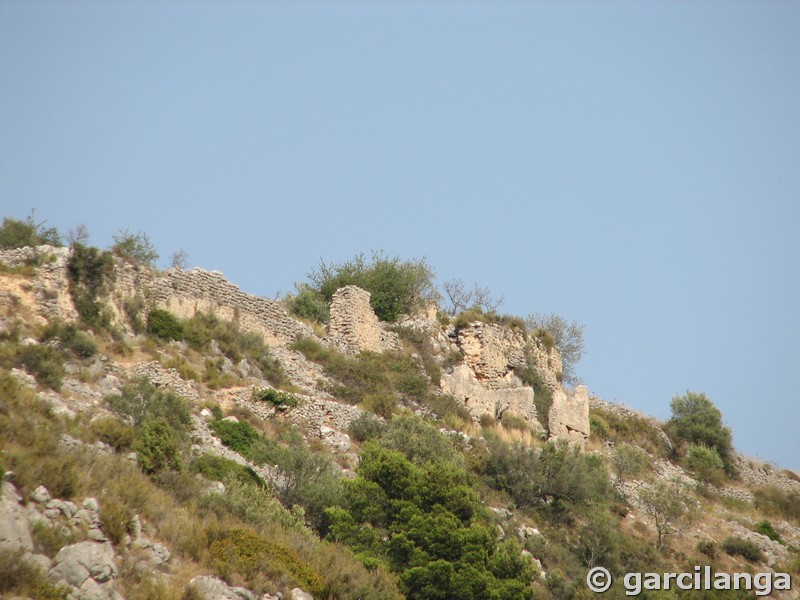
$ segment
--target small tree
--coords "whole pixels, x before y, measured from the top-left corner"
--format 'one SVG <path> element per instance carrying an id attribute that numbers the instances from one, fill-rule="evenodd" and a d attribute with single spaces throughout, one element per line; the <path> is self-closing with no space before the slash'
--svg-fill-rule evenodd
<path id="1" fill-rule="evenodd" d="M 78 244 L 85 245 L 90 237 L 88 227 L 83 222 L 71 228 L 67 232 L 66 238 L 67 242 L 71 246 Z"/>
<path id="2" fill-rule="evenodd" d="M 159 255 L 147 234 L 141 231 L 134 234 L 130 233 L 128 227 L 112 237 L 114 242 L 111 249 L 117 255 L 130 260 L 142 263 L 150 267 L 154 267 Z"/>
<path id="3" fill-rule="evenodd" d="M 483 313 L 495 312 L 503 303 L 505 299 L 502 296 L 498 298 L 494 298 L 489 288 L 481 287 L 476 283 L 471 288 L 467 288 L 462 279 L 453 279 L 445 282 L 442 286 L 444 293 L 449 305 L 444 308 L 445 312 L 451 316 L 472 309 L 476 309 Z"/>
<path id="4" fill-rule="evenodd" d="M 7 249 L 26 247 L 33 247 L 41 245 L 62 246 L 62 241 L 56 228 L 44 228 L 45 222 L 35 223 L 33 210 L 31 214 L 25 221 L 21 221 L 6 217 L 0 229 L 0 248 Z"/>
<path id="5" fill-rule="evenodd" d="M 650 456 L 646 452 L 635 446 L 625 443 L 616 446 L 611 456 L 611 465 L 616 478 L 615 484 L 619 489 L 624 485 L 626 478 L 637 476 L 650 466 L 651 462 Z"/>
<path id="6" fill-rule="evenodd" d="M 654 519 L 657 535 L 656 549 L 661 552 L 668 536 L 684 530 L 692 523 L 694 515 L 694 500 L 683 484 L 676 480 L 668 482 L 662 480 L 652 486 L 642 489 L 639 494 L 639 498 L 646 513 Z"/>
<path id="7" fill-rule="evenodd" d="M 704 445 L 714 449 L 722 460 L 726 471 L 729 475 L 734 473 L 734 468 L 732 462 L 733 457 L 732 436 L 730 429 L 722 425 L 722 412 L 702 393 L 694 393 L 688 390 L 685 396 L 675 396 L 671 402 L 672 416 L 666 427 L 667 432 L 675 440 L 682 443 Z"/>
<path id="8" fill-rule="evenodd" d="M 404 261 L 397 257 L 387 257 L 381 252 L 374 252 L 370 263 L 362 254 L 357 255 L 354 259 L 343 263 L 326 263 L 322 260 L 319 266 L 306 274 L 310 282 L 309 287 L 320 295 L 328 304 L 337 290 L 347 285 L 356 285 L 371 293 L 371 307 L 382 321 L 394 322 L 403 314 L 407 314 L 424 305 L 427 301 L 437 299 L 438 295 L 434 283 L 434 272 L 424 259 Z"/>
<path id="9" fill-rule="evenodd" d="M 689 447 L 686 460 L 686 465 L 691 472 L 695 475 L 703 489 L 706 489 L 709 484 L 719 485 L 725 478 L 724 468 L 724 463 L 715 449 L 701 444 L 694 444 Z"/>
<path id="10" fill-rule="evenodd" d="M 548 315 L 540 314 L 532 314 L 525 320 L 529 331 L 544 331 L 561 354 L 562 361 L 563 381 L 569 384 L 575 384 L 581 382 L 575 373 L 575 366 L 580 360 L 584 352 L 584 340 L 583 336 L 584 326 L 574 321 L 570 323 L 559 315 L 552 313 Z"/>
<path id="11" fill-rule="evenodd" d="M 174 252 L 173 252 L 170 258 L 170 266 L 177 269 L 182 270 L 186 270 L 188 267 L 188 260 L 189 254 L 182 248 L 180 248 Z"/>

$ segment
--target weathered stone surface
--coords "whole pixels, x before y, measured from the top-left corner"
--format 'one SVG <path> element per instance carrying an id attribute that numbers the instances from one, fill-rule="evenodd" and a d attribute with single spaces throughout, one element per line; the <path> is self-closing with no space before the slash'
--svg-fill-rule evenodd
<path id="1" fill-rule="evenodd" d="M 582 385 L 577 387 L 570 396 L 564 390 L 559 388 L 553 392 L 553 402 L 550 410 L 548 423 L 551 438 L 565 439 L 570 442 L 583 447 L 588 439 L 590 431 L 589 412 L 589 399 L 587 387 Z"/>
<path id="2" fill-rule="evenodd" d="M 350 285 L 337 290 L 333 295 L 330 307 L 329 341 L 332 346 L 341 352 L 346 354 L 355 355 L 362 351 L 367 351 L 379 353 L 397 347 L 398 342 L 396 334 L 384 331 L 370 304 L 370 293 L 354 285 Z"/>
<path id="3" fill-rule="evenodd" d="M 25 510 L 21 503 L 22 499 L 13 485 L 7 481 L 2 484 L 2 498 L 0 498 L 0 551 L 15 551 L 20 549 L 30 552 L 33 548 L 33 543 Z"/>
<path id="4" fill-rule="evenodd" d="M 108 581 L 117 576 L 117 569 L 114 559 L 113 547 L 108 543 L 99 543 L 87 541 L 78 543 L 62 548 L 54 559 L 55 565 L 48 575 L 55 580 L 62 580 L 77 588 L 81 587 L 89 577 L 99 584 Z"/>
<path id="5" fill-rule="evenodd" d="M 31 494 L 31 499 L 38 503 L 44 503 L 48 502 L 51 498 L 50 494 L 46 487 L 40 484 Z"/>
<path id="6" fill-rule="evenodd" d="M 314 600 L 312 595 L 299 588 L 293 588 L 290 593 L 290 600 Z"/>
<path id="7" fill-rule="evenodd" d="M 350 437 L 344 433 L 327 426 L 321 426 L 319 432 L 319 436 L 324 443 L 333 449 L 339 452 L 346 452 L 350 449 L 351 443 Z"/>
<path id="8" fill-rule="evenodd" d="M 457 336 L 457 342 L 464 358 L 464 362 L 486 388 L 506 387 L 510 384 L 513 376 L 512 369 L 525 364 L 525 340 L 520 333 L 509 328 L 494 324 L 475 322 L 459 330 Z"/>
<path id="9" fill-rule="evenodd" d="M 534 402 L 534 392 L 532 388 L 525 386 L 486 389 L 477 378 L 468 365 L 462 364 L 454 367 L 453 372 L 443 374 L 441 378 L 441 385 L 443 393 L 452 395 L 458 401 L 462 403 L 473 418 L 477 421 L 483 414 L 488 414 L 493 417 L 501 417 L 506 414 L 514 415 L 524 419 L 533 429 L 540 429 Z"/>
<path id="10" fill-rule="evenodd" d="M 202 575 L 193 578 L 190 583 L 206 600 L 254 600 L 255 596 L 247 590 L 239 587 L 229 586 L 222 580 L 212 576 Z"/>
<path id="11" fill-rule="evenodd" d="M 163 388 L 191 401 L 197 400 L 199 396 L 196 382 L 186 382 L 175 368 L 164 368 L 157 360 L 144 363 L 138 363 L 131 368 L 131 377 L 145 377 L 151 381 L 156 387 Z"/>

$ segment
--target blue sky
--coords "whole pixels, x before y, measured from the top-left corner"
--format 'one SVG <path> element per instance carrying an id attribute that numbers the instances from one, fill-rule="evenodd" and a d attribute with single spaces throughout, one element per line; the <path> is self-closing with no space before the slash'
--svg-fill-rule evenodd
<path id="1" fill-rule="evenodd" d="M 100 247 L 123 227 L 147 232 L 164 258 L 184 247 L 193 266 L 220 270 L 246 291 L 267 296 L 287 293 L 319 259 L 344 260 L 376 248 L 406 258 L 425 257 L 443 281 L 457 277 L 489 287 L 507 300 L 501 310 L 514 314 L 556 312 L 586 325 L 586 355 L 576 369 L 593 394 L 666 418 L 672 396 L 702 390 L 720 407 L 740 451 L 800 470 L 800 395 L 797 384 L 800 325 L 800 4 L 787 2 L 19 2 L 2 0 L 0 9 L 0 213 L 20 219 L 31 212 L 63 230 L 83 221 Z"/>

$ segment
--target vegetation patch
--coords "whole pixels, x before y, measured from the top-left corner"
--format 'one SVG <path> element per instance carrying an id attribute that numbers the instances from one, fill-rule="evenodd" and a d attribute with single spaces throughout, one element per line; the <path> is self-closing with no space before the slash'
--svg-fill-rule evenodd
<path id="1" fill-rule="evenodd" d="M 319 363 L 336 383 L 328 388 L 335 397 L 352 404 L 364 403 L 380 416 L 392 416 L 398 399 L 405 399 L 423 403 L 429 395 L 429 381 L 415 361 L 411 357 L 399 352 L 372 353 L 364 351 L 355 357 L 350 357 L 325 347 L 311 338 L 303 338 L 293 343 L 292 348 L 301 352 L 310 360 Z"/>
<path id="2" fill-rule="evenodd" d="M 725 539 L 721 545 L 722 550 L 728 554 L 734 556 L 738 555 L 751 562 L 761 562 L 765 559 L 763 553 L 755 542 L 744 539 L 738 536 L 733 536 Z"/>

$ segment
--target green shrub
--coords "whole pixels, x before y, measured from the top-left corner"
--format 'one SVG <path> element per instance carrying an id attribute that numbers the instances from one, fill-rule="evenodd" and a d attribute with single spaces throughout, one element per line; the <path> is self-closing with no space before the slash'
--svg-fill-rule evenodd
<path id="1" fill-rule="evenodd" d="M 290 313 L 315 323 L 327 323 L 330 317 L 329 308 L 329 304 L 321 294 L 306 284 L 298 284 L 295 294 L 287 296 L 286 300 Z"/>
<path id="2" fill-rule="evenodd" d="M 359 442 L 365 442 L 380 437 L 386 429 L 386 425 L 384 421 L 370 414 L 365 412 L 351 422 L 350 426 L 348 431 L 352 438 Z"/>
<path id="3" fill-rule="evenodd" d="M 61 387 L 65 373 L 64 358 L 56 348 L 45 344 L 31 344 L 18 347 L 16 362 L 35 376 L 37 382 L 54 390 L 58 391 Z"/>
<path id="4" fill-rule="evenodd" d="M 678 443 L 694 444 L 704 445 L 714 449 L 722 460 L 726 473 L 734 474 L 732 438 L 730 429 L 723 426 L 721 413 L 704 394 L 687 391 L 686 395 L 674 397 L 671 402 L 672 416 L 668 422 L 666 428 L 667 433 Z"/>
<path id="5" fill-rule="evenodd" d="M 106 497 L 101 499 L 100 503 L 100 520 L 103 530 L 108 536 L 112 543 L 119 545 L 125 537 L 133 532 L 134 516 L 133 512 L 127 505 L 115 498 L 111 497 Z"/>
<path id="6" fill-rule="evenodd" d="M 111 251 L 121 257 L 134 262 L 142 263 L 150 267 L 154 267 L 159 255 L 147 234 L 140 231 L 132 235 L 127 228 L 113 236 L 113 243 Z"/>
<path id="7" fill-rule="evenodd" d="M 63 244 L 57 229 L 53 228 L 43 229 L 43 223 L 39 224 L 35 222 L 32 214 L 25 221 L 21 221 L 6 217 L 4 217 L 2 226 L 0 226 L 0 249 L 10 249 L 26 247 L 33 247 L 41 245 L 62 246 Z"/>
<path id="8" fill-rule="evenodd" d="M 723 551 L 732 556 L 737 555 L 741 556 L 751 562 L 763 562 L 764 556 L 758 545 L 750 540 L 746 540 L 737 536 L 733 536 L 725 539 L 721 545 Z"/>
<path id="9" fill-rule="evenodd" d="M 341 400 L 354 404 L 364 403 L 365 407 L 383 416 L 389 416 L 393 413 L 398 399 L 404 398 L 418 402 L 424 401 L 428 397 L 429 383 L 419 366 L 410 356 L 397 352 L 387 352 L 380 354 L 369 352 L 361 352 L 357 357 L 349 357 L 323 346 L 314 340 L 307 338 L 300 338 L 290 348 L 300 351 L 307 358 L 321 365 L 325 369 L 325 373 L 336 382 L 327 390 Z"/>
<path id="10" fill-rule="evenodd" d="M 396 326 L 393 330 L 397 333 L 402 342 L 409 346 L 412 352 L 416 353 L 421 364 L 425 372 L 428 376 L 431 382 L 438 386 L 441 380 L 441 369 L 437 361 L 436 352 L 432 344 L 430 337 L 426 333 L 407 327 Z M 427 392 L 427 388 L 423 391 Z"/>
<path id="11" fill-rule="evenodd" d="M 401 261 L 398 257 L 390 258 L 380 253 L 373 253 L 371 263 L 367 261 L 362 253 L 351 260 L 343 263 L 326 263 L 322 260 L 319 266 L 307 274 L 310 283 L 308 287 L 317 292 L 328 304 L 337 290 L 348 285 L 355 285 L 371 293 L 371 307 L 382 321 L 395 322 L 401 314 L 409 314 L 430 300 L 439 297 L 434 282 L 434 272 L 424 259 L 419 260 Z"/>
<path id="12" fill-rule="evenodd" d="M 360 406 L 365 410 L 387 419 L 394 415 L 397 409 L 397 398 L 393 394 L 384 392 L 378 392 L 365 395 Z"/>
<path id="13" fill-rule="evenodd" d="M 439 431 L 435 426 L 419 417 L 413 416 L 398 416 L 388 422 L 386 431 L 381 438 L 381 443 L 385 448 L 401 452 L 407 459 L 416 464 L 421 464 L 434 461 L 443 461 L 457 465 L 464 465 L 463 455 L 456 447 L 452 438 Z"/>
<path id="14" fill-rule="evenodd" d="M 181 453 L 182 439 L 178 432 L 164 418 L 145 420 L 139 429 L 135 446 L 139 465 L 145 473 L 153 474 L 166 469 L 181 471 L 183 464 Z"/>
<path id="15" fill-rule="evenodd" d="M 533 564 L 521 555 L 521 549 L 515 541 L 498 542 L 490 525 L 479 522 L 480 504 L 478 496 L 470 487 L 466 471 L 445 461 L 412 462 L 401 453 L 368 443 L 362 452 L 357 478 L 347 482 L 342 507 L 327 509 L 328 537 L 347 544 L 362 555 L 387 562 L 399 576 L 401 588 L 408 598 L 528 598 L 526 591 L 534 572 Z"/>
<path id="16" fill-rule="evenodd" d="M 697 478 L 700 483 L 705 486 L 709 484 L 720 485 L 725 478 L 724 463 L 715 449 L 699 444 L 692 444 L 689 448 L 686 459 L 686 466 Z"/>
<path id="17" fill-rule="evenodd" d="M 253 389 L 252 397 L 254 401 L 262 401 L 267 402 L 279 409 L 283 409 L 297 406 L 299 403 L 299 399 L 293 395 L 280 392 L 271 388 L 255 389 Z"/>
<path id="18" fill-rule="evenodd" d="M 145 301 L 140 295 L 127 298 L 123 301 L 123 310 L 134 333 L 139 334 L 144 333 L 147 327 L 145 322 L 142 318 L 142 312 L 145 308 Z"/>
<path id="19" fill-rule="evenodd" d="M 444 394 L 430 394 L 424 402 L 425 406 L 440 418 L 445 420 L 449 418 L 452 418 L 463 423 L 471 423 L 472 419 L 470 414 L 465 405 L 457 401 L 453 396 Z"/>
<path id="20" fill-rule="evenodd" d="M 612 452 L 610 460 L 612 468 L 616 477 L 616 482 L 619 487 L 630 477 L 637 477 L 644 471 L 650 467 L 652 461 L 649 455 L 643 450 L 636 446 L 627 443 L 623 443 L 616 446 Z"/>
<path id="21" fill-rule="evenodd" d="M 213 542 L 209 550 L 218 572 L 224 576 L 236 573 L 243 577 L 247 587 L 259 593 L 265 591 L 265 575 L 301 587 L 315 596 L 323 596 L 324 577 L 300 557 L 296 552 L 289 548 L 268 540 L 249 530 L 237 529 L 225 533 L 221 538 Z"/>
<path id="22" fill-rule="evenodd" d="M 114 278 L 114 265 L 112 255 L 101 251 L 96 248 L 75 244 L 72 248 L 72 252 L 67 264 L 67 275 L 69 283 L 69 290 L 75 307 L 83 322 L 89 326 L 98 329 L 107 328 L 110 322 L 110 313 L 100 304 L 100 298 L 108 289 L 109 282 Z"/>
<path id="23" fill-rule="evenodd" d="M 254 485 L 263 486 L 264 482 L 251 468 L 221 457 L 207 454 L 204 454 L 194 459 L 191 465 L 191 471 L 199 474 L 209 479 L 222 482 L 232 479 L 244 483 L 249 483 Z"/>
<path id="24" fill-rule="evenodd" d="M 156 337 L 166 340 L 182 340 L 184 336 L 184 328 L 182 323 L 171 313 L 165 310 L 159 309 L 152 309 L 148 315 L 147 322 L 147 332 Z"/>
<path id="25" fill-rule="evenodd" d="M 619 443 L 624 442 L 638 447 L 653 455 L 663 457 L 668 456 L 668 450 L 655 425 L 643 418 L 632 415 L 622 416 L 611 411 L 600 408 L 590 408 L 590 430 L 592 439 L 604 439 Z"/>
<path id="26" fill-rule="evenodd" d="M 716 546 L 713 541 L 707 540 L 698 542 L 697 547 L 696 547 L 698 551 L 708 557 L 709 559 L 714 560 L 716 559 L 718 554 Z"/>
<path id="27" fill-rule="evenodd" d="M 761 534 L 766 536 L 773 541 L 782 542 L 780 534 L 776 531 L 770 522 L 766 520 L 763 520 L 758 522 L 754 525 L 753 530 Z"/>
<path id="28" fill-rule="evenodd" d="M 230 448 L 244 457 L 258 464 L 264 464 L 269 459 L 258 455 L 253 449 L 258 449 L 258 443 L 264 438 L 247 421 L 215 420 L 210 423 L 210 427 L 223 443 Z M 275 456 L 270 453 L 270 457 Z"/>
<path id="29" fill-rule="evenodd" d="M 111 446 L 117 452 L 123 452 L 131 449 L 135 441 L 136 433 L 134 428 L 121 422 L 117 419 L 112 417 L 102 417 L 92 421 L 90 427 L 97 439 Z"/>
<path id="30" fill-rule="evenodd" d="M 529 428 L 527 422 L 523 419 L 515 415 L 509 414 L 504 414 L 500 421 L 501 424 L 505 429 L 523 431 L 527 431 Z"/>
<path id="31" fill-rule="evenodd" d="M 534 391 L 534 403 L 536 410 L 537 418 L 545 433 L 549 435 L 549 412 L 552 405 L 552 391 L 534 365 L 533 357 L 530 352 L 526 352 L 526 361 L 524 365 L 514 369 L 514 373 L 519 377 L 523 384 L 532 387 Z"/>
<path id="32" fill-rule="evenodd" d="M 183 398 L 170 391 L 157 389 L 147 377 L 140 377 L 130 381 L 123 386 L 120 394 L 113 395 L 106 397 L 105 402 L 110 409 L 119 415 L 130 421 L 133 426 L 138 427 L 146 420 L 164 419 L 166 423 L 177 431 L 183 433 L 187 432 L 191 423 L 191 417 L 187 403 Z"/>
<path id="33" fill-rule="evenodd" d="M 61 348 L 65 351 L 78 358 L 88 358 L 97 353 L 97 345 L 94 339 L 89 333 L 82 331 L 73 323 L 65 323 L 59 319 L 53 319 L 44 328 L 40 336 L 40 341 L 47 342 L 57 340 Z"/>
<path id="34" fill-rule="evenodd" d="M 288 386 L 290 383 L 279 361 L 272 356 L 261 335 L 253 332 L 242 332 L 237 322 L 223 321 L 211 313 L 198 313 L 183 323 L 185 341 L 198 352 L 209 353 L 211 342 L 215 341 L 222 354 L 236 364 L 244 358 L 256 366 L 270 383 L 276 386 Z M 222 383 L 226 383 L 221 373 L 211 373 L 207 366 L 206 381 L 218 380 Z"/>
<path id="35" fill-rule="evenodd" d="M 241 519 L 244 523 L 257 528 L 272 529 L 277 524 L 289 529 L 305 534 L 310 533 L 305 524 L 303 509 L 294 506 L 291 511 L 283 507 L 270 489 L 266 487 L 260 479 L 256 481 L 244 479 L 235 474 L 223 480 L 225 487 L 224 493 L 214 493 L 205 495 L 200 503 L 203 509 L 211 510 L 221 518 L 228 518 L 232 516 Z"/>

